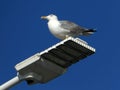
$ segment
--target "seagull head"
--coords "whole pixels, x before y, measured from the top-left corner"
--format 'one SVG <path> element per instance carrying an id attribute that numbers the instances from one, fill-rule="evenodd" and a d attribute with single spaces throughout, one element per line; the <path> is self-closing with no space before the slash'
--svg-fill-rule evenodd
<path id="1" fill-rule="evenodd" d="M 53 14 L 51 14 L 47 16 L 41 16 L 41 19 L 45 19 L 49 21 L 52 20 L 58 20 L 57 16 Z"/>

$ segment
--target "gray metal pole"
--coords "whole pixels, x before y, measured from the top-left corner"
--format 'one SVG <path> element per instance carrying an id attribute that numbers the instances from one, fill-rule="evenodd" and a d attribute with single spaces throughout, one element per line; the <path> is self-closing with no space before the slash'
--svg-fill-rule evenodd
<path id="1" fill-rule="evenodd" d="M 0 86 L 0 90 L 7 90 L 21 81 L 17 75 L 16 77 L 15 77 L 12 79 L 8 81 Z"/>

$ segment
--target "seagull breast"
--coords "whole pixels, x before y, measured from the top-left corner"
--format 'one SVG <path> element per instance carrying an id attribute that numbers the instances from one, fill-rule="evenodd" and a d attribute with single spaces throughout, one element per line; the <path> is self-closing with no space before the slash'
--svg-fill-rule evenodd
<path id="1" fill-rule="evenodd" d="M 48 23 L 48 27 L 51 33 L 56 37 L 62 39 L 64 39 L 66 35 L 66 33 L 70 32 L 69 31 L 62 28 L 61 29 L 61 25 L 59 21 L 57 20 L 50 20 Z"/>

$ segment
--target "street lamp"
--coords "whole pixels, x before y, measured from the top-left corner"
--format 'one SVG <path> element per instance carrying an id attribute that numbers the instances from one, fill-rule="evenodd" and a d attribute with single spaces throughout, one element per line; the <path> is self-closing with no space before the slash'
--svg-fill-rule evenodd
<path id="1" fill-rule="evenodd" d="M 88 43 L 78 38 L 74 38 L 70 37 L 66 39 L 47 49 L 41 52 L 36 54 L 21 62 L 16 65 L 15 68 L 17 71 L 17 76 L 5 83 L 0 86 L 0 90 L 6 90 L 20 82 L 24 80 L 30 85 L 38 83 L 46 83 L 51 80 L 65 73 L 68 68 L 68 67 L 77 62 L 95 53 L 95 49 L 92 47 L 88 45 Z"/>

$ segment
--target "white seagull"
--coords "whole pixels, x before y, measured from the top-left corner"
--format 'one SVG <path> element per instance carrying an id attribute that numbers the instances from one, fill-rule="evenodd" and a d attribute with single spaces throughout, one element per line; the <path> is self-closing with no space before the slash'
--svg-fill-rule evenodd
<path id="1" fill-rule="evenodd" d="M 42 19 L 47 19 L 48 21 L 48 27 L 51 33 L 56 37 L 62 40 L 67 38 L 70 37 L 76 37 L 82 35 L 87 36 L 94 33 L 95 32 L 97 31 L 93 29 L 88 29 L 80 26 L 72 22 L 64 20 L 59 21 L 57 16 L 53 14 L 51 14 L 47 16 L 41 16 Z"/>

